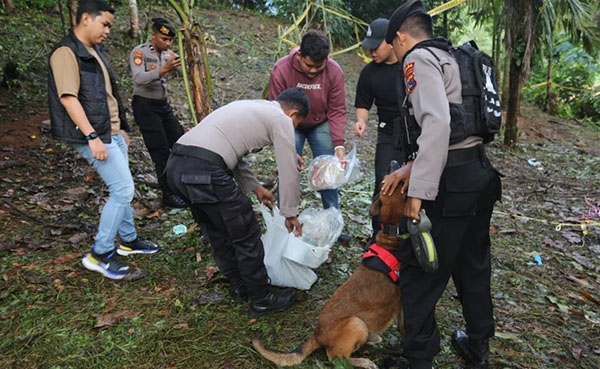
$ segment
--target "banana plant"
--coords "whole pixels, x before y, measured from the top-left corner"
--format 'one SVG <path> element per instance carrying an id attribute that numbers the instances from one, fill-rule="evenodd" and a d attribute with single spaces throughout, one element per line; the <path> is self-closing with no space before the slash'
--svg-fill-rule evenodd
<path id="1" fill-rule="evenodd" d="M 178 31 L 179 45 L 182 61 L 182 68 L 189 107 L 193 123 L 195 125 L 211 112 L 212 88 L 212 81 L 209 68 L 206 46 L 206 42 L 207 36 L 198 23 L 194 21 L 194 16 L 192 10 L 194 6 L 194 0 L 169 0 L 169 3 L 173 8 L 179 17 L 182 24 L 182 29 Z"/>

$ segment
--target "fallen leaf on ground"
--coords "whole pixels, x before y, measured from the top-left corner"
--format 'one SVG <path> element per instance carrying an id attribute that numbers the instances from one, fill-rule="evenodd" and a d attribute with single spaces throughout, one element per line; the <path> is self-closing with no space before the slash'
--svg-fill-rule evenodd
<path id="1" fill-rule="evenodd" d="M 204 271 L 205 275 L 206 275 L 208 280 L 211 280 L 214 276 L 215 274 L 219 272 L 219 271 L 218 267 L 212 266 L 208 266 Z"/>
<path id="2" fill-rule="evenodd" d="M 578 347 L 574 347 L 576 348 L 572 348 L 571 351 L 573 358 L 577 361 L 579 361 L 581 358 L 582 353 L 582 349 Z"/>
<path id="3" fill-rule="evenodd" d="M 83 255 L 79 253 L 72 253 L 74 254 L 69 254 L 56 258 L 51 261 L 53 265 L 54 264 L 62 264 L 70 261 L 74 259 L 80 258 Z"/>
<path id="4" fill-rule="evenodd" d="M 72 244 L 76 244 L 82 241 L 88 237 L 88 234 L 86 233 L 78 233 L 70 237 L 68 241 Z"/>
<path id="5" fill-rule="evenodd" d="M 120 312 L 114 312 L 116 313 L 101 315 L 103 314 L 95 314 L 92 316 L 96 317 L 96 323 L 93 328 L 101 328 L 107 326 L 113 325 L 124 319 L 132 318 L 139 315 L 139 312 L 127 311 L 122 311 Z"/>
<path id="6" fill-rule="evenodd" d="M 89 195 L 89 191 L 87 187 L 77 187 L 65 191 L 67 198 L 77 201 L 81 201 L 86 199 Z"/>

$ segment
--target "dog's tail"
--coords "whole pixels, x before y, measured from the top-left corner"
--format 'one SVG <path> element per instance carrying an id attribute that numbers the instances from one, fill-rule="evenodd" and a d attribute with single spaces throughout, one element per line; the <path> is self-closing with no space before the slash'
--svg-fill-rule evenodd
<path id="1" fill-rule="evenodd" d="M 287 366 L 296 365 L 300 363 L 314 351 L 322 346 L 317 341 L 316 335 L 313 334 L 305 343 L 294 350 L 290 352 L 282 352 L 267 350 L 262 344 L 259 339 L 256 338 L 252 340 L 252 344 L 259 353 L 267 359 L 279 366 Z"/>

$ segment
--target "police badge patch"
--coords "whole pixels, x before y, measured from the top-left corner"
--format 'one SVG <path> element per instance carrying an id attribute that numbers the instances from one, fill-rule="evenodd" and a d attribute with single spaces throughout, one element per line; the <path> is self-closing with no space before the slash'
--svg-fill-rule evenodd
<path id="1" fill-rule="evenodd" d="M 416 88 L 417 84 L 417 82 L 415 78 L 414 68 L 415 64 L 414 62 L 410 62 L 405 66 L 404 71 L 404 76 L 407 93 L 409 94 Z"/>
<path id="2" fill-rule="evenodd" d="M 136 49 L 133 53 L 133 60 L 135 65 L 140 66 L 142 63 L 142 59 L 143 55 L 141 51 L 137 50 Z"/>

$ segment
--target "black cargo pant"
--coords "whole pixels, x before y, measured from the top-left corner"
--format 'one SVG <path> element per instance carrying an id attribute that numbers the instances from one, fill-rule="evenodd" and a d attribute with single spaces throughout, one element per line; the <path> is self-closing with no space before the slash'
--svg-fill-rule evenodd
<path id="1" fill-rule="evenodd" d="M 499 175 L 491 165 L 481 145 L 472 149 L 479 150 L 479 158 L 470 162 L 451 165 L 450 161 L 452 154 L 449 154 L 449 163 L 444 170 L 441 178 L 438 196 L 435 201 L 423 201 L 422 205 L 432 223 L 432 233 L 439 261 L 439 269 L 433 273 L 426 273 L 420 268 L 409 239 L 402 247 L 402 267 L 400 277 L 404 315 L 405 336 L 403 342 L 403 355 L 410 359 L 432 359 L 440 350 L 440 337 L 435 317 L 435 307 L 451 276 L 457 289 L 466 323 L 466 331 L 470 338 L 481 339 L 492 337 L 494 333 L 494 323 L 490 287 L 491 264 L 489 228 L 491 216 L 495 202 L 500 198 L 501 186 Z"/>
<path id="2" fill-rule="evenodd" d="M 166 99 L 152 99 L 134 95 L 132 103 L 134 118 L 141 131 L 144 141 L 155 167 L 158 182 L 164 194 L 169 192 L 167 186 L 164 172 L 171 148 L 176 141 L 183 135 L 184 131 L 174 114 L 170 105 Z"/>
<path id="3" fill-rule="evenodd" d="M 233 284 L 246 286 L 251 299 L 261 299 L 267 292 L 268 277 L 264 263 L 264 250 L 261 238 L 261 229 L 252 208 L 252 202 L 240 189 L 233 179 L 232 174 L 226 167 L 191 156 L 177 154 L 177 144 L 167 163 L 167 182 L 173 192 L 187 201 L 195 219 L 210 242 L 215 261 L 220 270 Z"/>
<path id="4" fill-rule="evenodd" d="M 397 148 L 393 143 L 392 133 L 379 129 L 377 139 L 375 155 L 375 183 L 373 197 L 374 197 L 379 193 L 381 186 L 381 182 L 388 173 L 390 167 L 390 163 L 392 160 L 396 160 L 400 166 L 404 163 L 405 157 L 402 150 Z M 378 216 L 372 216 L 372 222 L 373 232 L 371 242 L 369 243 L 374 243 L 376 234 L 382 228 Z"/>

